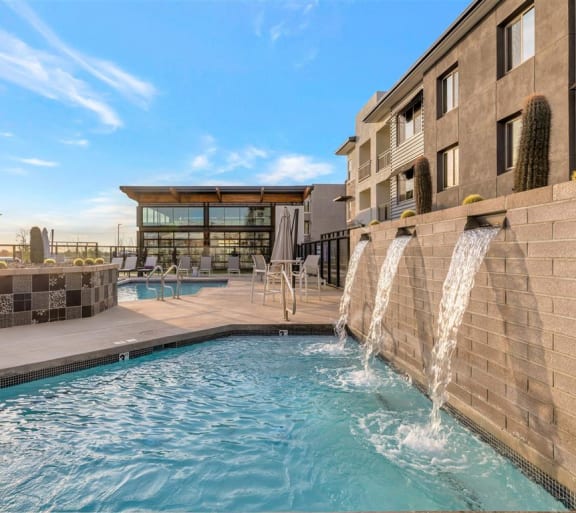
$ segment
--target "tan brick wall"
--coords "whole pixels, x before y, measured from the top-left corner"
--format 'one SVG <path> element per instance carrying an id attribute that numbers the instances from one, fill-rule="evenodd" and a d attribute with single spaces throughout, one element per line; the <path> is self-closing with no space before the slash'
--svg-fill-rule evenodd
<path id="1" fill-rule="evenodd" d="M 427 384 L 426 373 L 436 327 L 443 282 L 448 270 L 454 246 L 466 223 L 468 215 L 477 215 L 506 210 L 506 226 L 493 241 L 476 277 L 469 304 L 459 331 L 457 348 L 453 362 L 453 381 L 449 388 L 451 405 L 570 489 L 576 492 L 576 181 L 561 184 L 405 219 L 393 221 L 355 231 L 350 242 L 355 245 L 362 231 L 370 230 L 372 240 L 362 256 L 352 294 L 349 328 L 362 340 L 368 332 L 380 266 L 399 227 L 416 225 L 416 235 L 407 247 L 398 269 L 384 323 L 394 339 L 381 343 L 381 354 L 421 383 Z"/>

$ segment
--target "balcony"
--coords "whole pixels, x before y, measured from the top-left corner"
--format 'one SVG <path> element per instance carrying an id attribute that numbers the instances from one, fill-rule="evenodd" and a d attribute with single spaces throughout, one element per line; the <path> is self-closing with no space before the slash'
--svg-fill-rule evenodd
<path id="1" fill-rule="evenodd" d="M 390 219 L 390 209 L 388 204 L 380 204 L 382 205 L 378 205 L 377 209 L 378 213 L 378 220 L 381 221 L 385 221 Z"/>
<path id="2" fill-rule="evenodd" d="M 360 165 L 358 171 L 358 180 L 361 181 L 367 178 L 371 175 L 371 160 L 367 160 Z"/>
<path id="3" fill-rule="evenodd" d="M 388 149 L 379 154 L 378 156 L 377 165 L 377 172 L 381 172 L 380 171 L 390 167 L 391 165 L 391 151 L 392 150 Z"/>

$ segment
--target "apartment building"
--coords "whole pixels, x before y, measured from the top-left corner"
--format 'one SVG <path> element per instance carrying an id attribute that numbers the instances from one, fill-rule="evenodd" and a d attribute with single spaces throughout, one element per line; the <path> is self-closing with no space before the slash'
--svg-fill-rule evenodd
<path id="1" fill-rule="evenodd" d="M 354 133 L 335 152 L 347 158 L 348 172 L 347 189 L 348 201 L 347 220 L 350 225 L 366 224 L 374 219 L 382 220 L 398 218 L 404 210 L 414 208 L 414 160 L 423 154 L 429 160 L 433 179 L 433 209 L 440 209 L 459 205 L 467 195 L 476 193 L 488 198 L 513 193 L 513 173 L 521 131 L 521 112 L 525 98 L 534 93 L 546 95 L 552 111 L 549 185 L 569 180 L 571 170 L 575 168 L 575 124 L 576 54 L 575 50 L 576 0 L 475 0 L 389 91 L 375 93 L 357 114 Z"/>

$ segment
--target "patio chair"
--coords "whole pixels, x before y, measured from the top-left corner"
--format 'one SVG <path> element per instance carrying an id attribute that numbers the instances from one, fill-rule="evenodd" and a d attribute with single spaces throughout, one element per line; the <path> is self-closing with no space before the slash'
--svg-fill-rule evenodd
<path id="1" fill-rule="evenodd" d="M 292 271 L 292 276 L 296 278 L 298 282 L 299 294 L 301 298 L 303 289 L 305 298 L 306 300 L 308 296 L 308 284 L 309 280 L 315 280 L 315 285 L 320 299 L 321 284 L 322 285 L 324 280 L 320 277 L 320 269 L 319 265 L 320 255 L 308 255 L 304 261 L 300 265 L 299 269 L 295 271 Z"/>
<path id="2" fill-rule="evenodd" d="M 119 269 L 123 268 L 124 261 L 124 257 L 113 257 L 110 264 L 117 265 Z"/>
<path id="3" fill-rule="evenodd" d="M 210 256 L 201 256 L 200 261 L 200 265 L 198 271 L 198 275 L 206 274 L 210 277 L 212 270 L 212 257 Z"/>
<path id="4" fill-rule="evenodd" d="M 191 257 L 189 256 L 181 256 L 178 261 L 177 275 L 190 275 L 192 271 L 191 264 Z"/>
<path id="5" fill-rule="evenodd" d="M 157 261 L 157 256 L 153 255 L 149 256 L 148 255 L 143 266 L 136 270 L 140 273 L 151 271 L 156 267 Z"/>
<path id="6" fill-rule="evenodd" d="M 133 272 L 137 271 L 137 257 L 135 256 L 128 256 L 125 260 L 123 267 L 118 270 L 119 273 L 127 273 L 129 277 L 130 276 L 132 271 Z"/>
<path id="7" fill-rule="evenodd" d="M 235 274 L 241 275 L 240 274 L 240 257 L 238 256 L 229 256 L 228 259 L 228 265 L 227 267 L 228 275 Z"/>
<path id="8" fill-rule="evenodd" d="M 264 283 L 262 294 L 263 295 L 262 304 L 264 304 L 268 294 L 275 294 L 280 293 L 281 269 L 281 266 L 276 264 L 274 265 L 267 264 L 263 255 L 252 255 L 253 263 L 253 270 L 251 284 L 251 302 L 253 302 L 256 277 L 259 277 Z"/>

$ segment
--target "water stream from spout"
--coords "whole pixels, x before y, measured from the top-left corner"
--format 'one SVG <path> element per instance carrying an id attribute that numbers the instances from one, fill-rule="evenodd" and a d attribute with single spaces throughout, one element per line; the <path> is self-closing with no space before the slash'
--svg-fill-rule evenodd
<path id="1" fill-rule="evenodd" d="M 346 326 L 348 320 L 349 310 L 351 299 L 351 293 L 358 267 L 359 262 L 364 251 L 370 240 L 360 240 L 356 246 L 352 254 L 350 259 L 346 276 L 344 290 L 341 298 L 339 312 L 339 318 L 335 326 L 335 332 L 337 336 L 339 345 L 344 346 L 347 337 Z"/>
<path id="2" fill-rule="evenodd" d="M 453 252 L 449 269 L 443 285 L 443 294 L 440 305 L 436 337 L 431 359 L 429 392 L 433 405 L 430 420 L 431 430 L 437 433 L 441 428 L 440 410 L 447 399 L 447 388 L 452 378 L 451 361 L 453 353 L 456 347 L 457 333 L 468 305 L 471 291 L 474 285 L 474 279 L 488 249 L 490 243 L 500 229 L 488 226 L 464 231 L 459 238 Z"/>
<path id="3" fill-rule="evenodd" d="M 399 263 L 404 251 L 412 236 L 407 235 L 397 237 L 392 241 L 389 247 L 385 258 L 381 266 L 375 299 L 375 303 L 373 311 L 367 339 L 364 349 L 364 366 L 365 372 L 368 372 L 371 360 L 374 355 L 378 353 L 381 344 L 383 340 L 383 328 L 382 323 L 389 301 L 393 282 L 396 275 Z"/>

